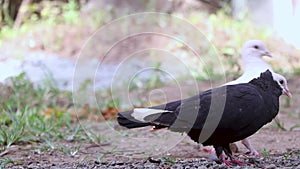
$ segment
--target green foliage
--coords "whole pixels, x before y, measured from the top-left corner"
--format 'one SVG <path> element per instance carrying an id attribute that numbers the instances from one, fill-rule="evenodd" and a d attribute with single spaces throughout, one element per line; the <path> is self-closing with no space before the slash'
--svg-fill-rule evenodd
<path id="1" fill-rule="evenodd" d="M 285 153 L 284 156 L 285 160 L 287 160 L 293 155 L 290 153 Z"/>
<path id="2" fill-rule="evenodd" d="M 263 148 L 263 150 L 262 154 L 264 158 L 268 157 L 269 155 L 269 151 L 265 148 Z"/>
<path id="3" fill-rule="evenodd" d="M 69 118 L 70 114 L 65 113 L 60 116 L 55 116 L 47 117 L 41 114 L 34 108 L 29 108 L 31 109 L 26 108 L 23 112 L 7 112 L 5 111 L 0 114 L 5 115 L 5 121 L 1 121 L 0 138 L 0 145 L 4 146 L 9 147 L 13 144 L 21 141 L 25 142 L 29 142 L 44 141 L 54 139 L 60 139 L 65 138 L 65 135 L 62 135 L 60 131 L 61 128 L 68 127 L 70 123 Z"/>
<path id="4" fill-rule="evenodd" d="M 175 160 L 169 157 L 166 157 L 165 156 L 164 161 L 173 165 L 176 164 Z"/>
<path id="5" fill-rule="evenodd" d="M 28 11 L 29 15 L 27 17 L 28 20 L 24 21 L 27 22 L 33 22 L 33 23 L 37 22 L 41 22 L 45 24 L 51 25 L 55 25 L 61 23 L 79 24 L 80 23 L 79 16 L 79 6 L 76 1 L 77 0 L 71 0 L 66 3 L 61 3 L 57 4 L 50 1 L 45 1 L 41 3 L 33 3 L 29 5 Z"/>
<path id="6" fill-rule="evenodd" d="M 15 77 L 11 77 L 8 81 L 8 85 L 0 85 L 0 96 L 5 96 L 1 101 L 0 110 L 5 110 L 13 112 L 16 111 L 24 111 L 26 107 L 32 108 L 33 107 L 39 111 L 45 108 L 55 106 L 58 104 L 61 106 L 68 106 L 68 104 L 71 104 L 72 96 L 70 92 L 61 92 L 50 82 L 50 78 L 46 83 L 47 85 L 43 87 L 39 85 L 34 85 L 28 78 L 25 73 L 21 73 L 21 74 Z M 62 105 L 65 103 L 67 105 Z"/>
<path id="7" fill-rule="evenodd" d="M 71 100 L 70 93 L 58 92 L 58 89 L 51 85 L 45 87 L 37 86 L 30 82 L 25 73 L 21 73 L 19 76 L 13 77 L 8 80 L 8 85 L 1 85 L 0 94 L 1 98 L 0 113 L 0 145 L 6 148 L 10 147 L 13 144 L 19 142 L 28 142 L 43 141 L 51 139 L 58 139 L 66 137 L 61 134 L 60 129 L 65 127 L 70 128 L 71 124 L 70 111 L 64 108 L 66 105 L 59 102 L 62 98 L 63 95 Z M 49 116 L 46 112 L 51 110 Z M 65 103 L 69 104 L 67 100 Z M 52 107 L 56 108 L 57 110 L 53 109 Z"/>
<path id="8" fill-rule="evenodd" d="M 65 146 L 61 145 L 60 147 L 59 145 L 59 150 L 65 155 L 75 156 L 78 152 L 80 148 L 80 146 Z"/>
<path id="9" fill-rule="evenodd" d="M 109 150 L 102 152 L 99 153 L 97 159 L 98 162 L 102 162 L 103 159 L 109 154 L 110 154 L 114 153 L 117 149 L 117 147 L 114 147 L 110 150 Z"/>
<path id="10" fill-rule="evenodd" d="M 91 130 L 89 130 L 86 132 L 87 136 L 91 139 L 90 140 L 97 144 L 100 144 L 106 141 L 102 135 L 99 135 L 99 133 L 96 133 Z"/>
<path id="11" fill-rule="evenodd" d="M 7 119 L 11 120 L 6 122 L 9 124 L 1 124 L 0 131 L 0 145 L 4 145 L 8 148 L 9 147 L 14 143 L 20 141 L 25 138 L 24 132 L 25 126 L 25 121 L 22 120 L 23 116 L 23 114 L 18 114 L 20 113 L 15 114 L 11 114 L 6 112 L 4 113 L 9 117 L 5 119 Z"/>
<path id="12" fill-rule="evenodd" d="M 293 75 L 300 75 L 300 68 L 295 68 L 293 73 L 295 74 Z"/>
<path id="13" fill-rule="evenodd" d="M 195 80 L 199 81 L 203 81 L 207 80 L 206 76 L 205 78 L 201 73 L 200 74 L 198 70 L 193 69 L 189 70 L 191 71 L 192 75 L 195 79 Z"/>
<path id="14" fill-rule="evenodd" d="M 289 98 L 285 98 L 285 100 L 284 107 L 289 108 L 287 107 L 291 107 L 291 99 Z"/>
<path id="15" fill-rule="evenodd" d="M 35 90 L 33 85 L 26 76 L 25 73 L 21 73 L 21 74 L 15 77 L 10 78 L 9 81 L 9 86 L 1 86 L 1 91 L 3 91 L 8 92 L 5 90 L 9 90 L 11 92 L 8 94 L 8 98 L 2 100 L 1 109 L 12 111 L 14 110 L 18 110 L 22 111 L 24 110 L 26 106 L 32 107 L 34 105 L 43 105 L 41 104 L 37 104 L 42 102 L 44 100 L 39 96 L 43 96 L 45 91 L 42 88 Z"/>
<path id="16" fill-rule="evenodd" d="M 78 24 L 80 23 L 79 14 L 79 7 L 76 1 L 77 0 L 68 0 L 70 1 L 66 4 L 68 5 L 63 6 L 63 17 L 65 22 L 73 24 Z"/>
<path id="17" fill-rule="evenodd" d="M 296 124 L 292 126 L 291 126 L 289 130 L 292 131 L 295 129 L 296 129 L 300 128 L 300 124 Z"/>
<path id="18" fill-rule="evenodd" d="M 76 0 L 70 0 L 66 3 L 60 2 L 47 1 L 43 1 L 38 3 L 32 3 L 28 6 L 24 12 L 24 15 L 22 19 L 22 25 L 18 28 L 13 28 L 13 23 L 9 24 L 3 25 L 0 30 L 0 39 L 8 39 L 16 37 L 21 35 L 21 34 L 30 32 L 35 29 L 40 30 L 45 25 L 50 26 L 54 26 L 66 24 L 76 25 L 80 25 L 82 20 L 79 15 L 80 9 L 79 5 Z M 53 36 L 53 32 L 49 33 Z"/>
<path id="19" fill-rule="evenodd" d="M 138 90 L 136 89 L 146 92 L 152 90 L 156 88 L 164 85 L 165 84 L 164 80 L 163 82 L 164 74 L 162 74 L 160 69 L 161 65 L 161 63 L 156 63 L 154 66 L 153 72 L 149 77 L 145 78 L 135 78 L 132 83 L 131 83 L 129 87 L 129 91 Z"/>
<path id="20" fill-rule="evenodd" d="M 9 39 L 17 36 L 18 32 L 12 29 L 11 27 L 7 26 L 3 26 L 0 30 L 0 39 L 4 39 L 5 38 Z"/>
<path id="21" fill-rule="evenodd" d="M 108 108 L 112 108 L 119 107 L 121 103 L 121 100 L 117 97 L 113 98 L 112 91 L 109 89 L 102 91 L 96 91 L 96 97 L 98 102 L 98 106 L 100 110 L 106 109 Z"/>
<path id="22" fill-rule="evenodd" d="M 5 168 L 7 168 L 5 167 L 9 164 L 13 164 L 15 162 L 10 158 L 1 158 L 0 161 L 0 169 Z"/>
<path id="23" fill-rule="evenodd" d="M 287 130 L 284 126 L 284 122 L 282 122 L 277 118 L 274 119 L 275 125 L 275 127 L 283 131 L 287 131 Z"/>

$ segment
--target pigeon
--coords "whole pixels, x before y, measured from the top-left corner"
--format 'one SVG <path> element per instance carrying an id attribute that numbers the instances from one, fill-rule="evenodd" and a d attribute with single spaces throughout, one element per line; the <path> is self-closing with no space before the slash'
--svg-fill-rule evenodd
<path id="1" fill-rule="evenodd" d="M 291 98 L 291 94 L 288 88 L 286 80 L 280 75 L 275 73 L 272 69 L 270 65 L 261 57 L 265 56 L 272 57 L 270 53 L 266 48 L 263 42 L 259 40 L 250 40 L 244 43 L 242 50 L 242 65 L 244 73 L 240 77 L 235 80 L 234 80 L 223 85 L 230 85 L 242 83 L 246 83 L 255 78 L 259 77 L 261 72 L 263 72 L 267 70 L 271 70 L 272 74 L 276 74 L 276 76 L 281 76 L 280 78 L 283 79 L 282 84 L 283 84 L 285 89 L 285 93 L 283 93 Z M 259 156 L 259 154 L 256 149 L 255 149 L 247 138 L 243 140 L 242 139 L 242 143 L 249 151 L 247 154 L 255 156 Z"/>
<path id="2" fill-rule="evenodd" d="M 284 86 L 281 84 L 282 76 L 277 76 L 271 73 L 268 69 L 265 73 L 261 73 L 260 77 L 255 78 L 248 83 L 244 83 L 233 85 L 227 85 L 205 91 L 195 96 L 182 100 L 175 101 L 160 105 L 148 108 L 137 108 L 130 111 L 120 112 L 118 114 L 117 120 L 120 125 L 129 128 L 136 128 L 148 126 L 152 126 L 157 129 L 166 128 L 174 132 L 186 133 L 193 140 L 198 143 L 202 143 L 204 146 L 211 145 L 215 148 L 219 163 L 224 163 L 227 165 L 239 164 L 243 165 L 245 163 L 236 159 L 229 148 L 229 144 L 247 138 L 253 134 L 266 124 L 270 122 L 278 114 L 279 108 L 279 97 L 286 92 Z M 223 154 L 223 152 L 230 158 L 229 162 Z"/>
<path id="3" fill-rule="evenodd" d="M 267 70 L 267 69 L 273 72 L 273 71 L 270 65 L 265 61 L 261 58 L 264 56 L 272 57 L 272 56 L 266 48 L 263 42 L 259 40 L 250 40 L 246 42 L 245 43 L 242 48 L 242 65 L 244 74 L 235 80 L 232 81 L 225 84 L 224 85 L 236 84 L 241 83 L 246 83 L 250 81 L 254 78 L 260 77 L 260 73 L 261 73 Z"/>

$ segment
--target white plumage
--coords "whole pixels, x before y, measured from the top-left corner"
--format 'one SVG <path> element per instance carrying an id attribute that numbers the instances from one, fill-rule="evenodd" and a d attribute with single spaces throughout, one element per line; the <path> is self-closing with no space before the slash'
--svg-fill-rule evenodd
<path id="1" fill-rule="evenodd" d="M 273 72 L 272 68 L 271 67 L 267 62 L 262 59 L 263 56 L 267 56 L 272 57 L 269 52 L 261 41 L 257 40 L 251 40 L 246 42 L 243 46 L 242 51 L 242 65 L 244 73 L 237 79 L 233 81 L 229 82 L 223 85 L 230 85 L 242 83 L 246 83 L 250 81 L 254 78 L 256 78 L 260 76 L 260 74 L 268 69 L 272 72 Z"/>
<path id="2" fill-rule="evenodd" d="M 132 111 L 134 112 L 130 115 L 137 120 L 144 122 L 148 122 L 143 119 L 148 116 L 153 114 L 157 114 L 165 112 L 170 112 L 172 111 L 164 110 L 157 109 L 141 108 L 136 108 Z"/>

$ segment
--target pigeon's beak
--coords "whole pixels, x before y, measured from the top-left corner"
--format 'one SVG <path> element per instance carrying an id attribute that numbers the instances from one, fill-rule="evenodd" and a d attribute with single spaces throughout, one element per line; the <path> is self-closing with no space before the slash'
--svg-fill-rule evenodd
<path id="1" fill-rule="evenodd" d="M 287 87 L 284 87 L 283 92 L 283 94 L 289 97 L 290 98 L 292 98 L 292 95 Z"/>
<path id="2" fill-rule="evenodd" d="M 269 51 L 265 51 L 263 54 L 264 56 L 268 56 L 268 57 L 272 58 L 272 56 Z"/>

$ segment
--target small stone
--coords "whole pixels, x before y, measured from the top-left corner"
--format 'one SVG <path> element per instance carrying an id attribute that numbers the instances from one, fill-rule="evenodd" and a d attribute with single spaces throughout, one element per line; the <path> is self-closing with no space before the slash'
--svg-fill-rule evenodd
<path id="1" fill-rule="evenodd" d="M 149 157 L 148 160 L 150 163 L 154 163 L 158 164 L 162 162 L 161 161 L 160 159 L 155 159 L 151 157 Z"/>
<path id="2" fill-rule="evenodd" d="M 267 169 L 276 169 L 276 165 L 275 164 L 271 164 L 267 166 L 264 167 Z"/>
<path id="3" fill-rule="evenodd" d="M 65 139 L 69 142 L 73 142 L 74 140 L 74 136 L 72 134 L 71 136 L 69 136 Z"/>

